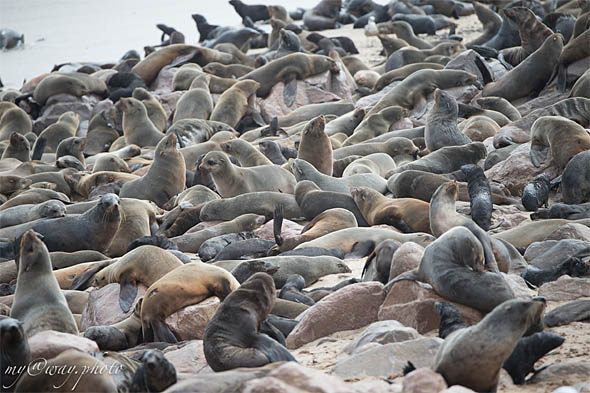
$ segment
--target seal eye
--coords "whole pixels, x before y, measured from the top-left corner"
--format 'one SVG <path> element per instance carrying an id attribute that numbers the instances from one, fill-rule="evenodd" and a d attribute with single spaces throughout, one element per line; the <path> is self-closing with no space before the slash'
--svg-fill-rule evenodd
<path id="1" fill-rule="evenodd" d="M 215 161 L 211 160 L 210 159 L 207 163 L 207 165 L 211 166 L 215 165 Z"/>

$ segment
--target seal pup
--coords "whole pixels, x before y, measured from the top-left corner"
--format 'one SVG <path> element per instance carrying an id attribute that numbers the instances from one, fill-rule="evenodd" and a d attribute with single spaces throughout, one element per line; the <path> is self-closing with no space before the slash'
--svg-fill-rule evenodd
<path id="1" fill-rule="evenodd" d="M 164 321 L 171 314 L 189 305 L 196 304 L 211 296 L 216 296 L 223 300 L 233 291 L 237 289 L 240 285 L 233 275 L 229 272 L 216 266 L 210 265 L 200 262 L 192 262 L 174 269 L 162 277 L 149 287 L 144 295 L 141 310 L 142 329 L 144 342 L 160 341 L 173 343 L 178 341 Z"/>
<path id="2" fill-rule="evenodd" d="M 332 145 L 329 137 L 325 131 L 326 122 L 325 117 L 322 115 L 313 119 L 306 124 L 301 133 L 301 138 L 298 149 L 297 158 L 308 162 L 314 166 L 318 171 L 328 176 L 332 176 L 333 168 L 333 158 Z"/>
<path id="3" fill-rule="evenodd" d="M 272 165 L 266 165 L 249 168 L 241 168 L 232 164 L 229 158 L 224 152 L 212 151 L 205 155 L 198 169 L 208 171 L 211 175 L 216 187 L 221 196 L 225 198 L 232 197 L 249 192 L 266 191 L 272 191 L 293 194 L 296 182 L 295 177 L 288 171 L 280 167 Z"/>
<path id="4" fill-rule="evenodd" d="M 256 273 L 233 292 L 226 297 L 207 326 L 203 342 L 205 356 L 208 364 L 215 371 L 223 371 L 241 367 L 257 367 L 279 361 L 296 361 L 286 348 L 268 336 L 259 332 L 261 323 L 265 320 L 275 304 L 275 288 L 273 279 L 267 273 Z"/>
<path id="5" fill-rule="evenodd" d="M 184 158 L 177 148 L 177 138 L 175 134 L 169 134 L 160 140 L 155 150 L 153 163 L 150 166 L 147 173 L 139 179 L 133 180 L 124 184 L 119 194 L 123 198 L 135 198 L 151 200 L 159 206 L 163 207 L 171 197 L 183 191 L 186 183 L 186 166 Z"/>
<path id="6" fill-rule="evenodd" d="M 278 295 L 279 298 L 300 303 L 305 304 L 312 307 L 315 303 L 315 301 L 302 292 L 305 285 L 305 279 L 301 275 L 297 274 L 289 275 L 286 281 Z"/>
<path id="7" fill-rule="evenodd" d="M 551 180 L 547 174 L 543 173 L 535 177 L 535 179 L 524 187 L 522 195 L 522 203 L 526 210 L 535 212 L 542 206 L 548 207 L 548 201 L 551 184 Z"/>
<path id="8" fill-rule="evenodd" d="M 471 217 L 481 228 L 487 231 L 490 227 L 493 207 L 491 195 L 491 189 L 488 181 L 482 168 L 473 164 L 461 166 L 461 170 L 467 179 L 470 202 Z"/>
<path id="9" fill-rule="evenodd" d="M 502 275 L 496 273 L 484 271 L 484 255 L 481 243 L 468 229 L 460 226 L 451 229 L 438 238 L 435 242 L 426 247 L 419 268 L 403 274 L 388 282 L 383 290 L 388 291 L 394 283 L 403 280 L 414 280 L 428 283 L 432 286 L 435 292 L 445 299 L 474 308 L 483 312 L 489 312 L 504 301 L 516 298 L 513 291 Z"/>
<path id="10" fill-rule="evenodd" d="M 582 277 L 590 274 L 590 265 L 584 262 L 579 257 L 571 257 L 549 269 L 541 269 L 531 265 L 527 266 L 526 270 L 521 273 L 521 276 L 528 282 L 537 287 L 540 287 L 543 283 L 554 281 L 563 275 L 568 275 L 571 277 Z"/>
<path id="11" fill-rule="evenodd" d="M 458 330 L 447 337 L 439 349 L 435 358 L 433 370 L 441 374 L 449 385 L 461 385 L 477 391 L 496 391 L 499 379 L 500 370 L 505 362 L 511 355 L 518 341 L 530 327 L 538 323 L 545 308 L 545 304 L 540 301 L 510 300 L 498 306 L 481 321 L 477 324 L 468 328 Z"/>
<path id="12" fill-rule="evenodd" d="M 1 345 L 0 356 L 0 365 L 1 386 L 2 391 L 11 391 L 14 387 L 21 373 L 11 371 L 24 369 L 28 366 L 32 359 L 27 337 L 23 328 L 23 323 L 16 319 L 7 317 L 0 319 L 0 341 Z"/>
<path id="13" fill-rule="evenodd" d="M 42 330 L 51 330 L 78 335 L 77 325 L 65 299 L 54 276 L 48 250 L 44 243 L 30 230 L 25 233 L 21 240 L 19 254 L 19 270 L 15 295 L 11 310 L 10 316 L 23 322 L 23 330 L 29 338 Z"/>
<path id="14" fill-rule="evenodd" d="M 472 142 L 471 139 L 462 133 L 457 126 L 458 106 L 456 100 L 447 93 L 437 88 L 434 92 L 434 104 L 428 114 L 424 135 L 426 146 L 431 153 L 443 147 L 448 146 L 464 145 Z"/>

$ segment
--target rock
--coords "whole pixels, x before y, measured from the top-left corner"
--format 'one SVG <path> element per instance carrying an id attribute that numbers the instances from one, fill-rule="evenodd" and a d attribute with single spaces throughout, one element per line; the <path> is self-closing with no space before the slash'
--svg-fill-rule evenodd
<path id="1" fill-rule="evenodd" d="M 449 61 L 443 69 L 463 70 L 475 75 L 482 85 L 487 84 L 479 68 L 476 64 L 476 59 L 479 59 L 479 64 L 483 64 L 487 71 L 492 77 L 492 81 L 497 80 L 493 78 L 494 75 L 492 69 L 488 65 L 484 58 L 479 55 L 478 53 L 471 49 L 470 49 L 461 53 Z"/>
<path id="2" fill-rule="evenodd" d="M 396 282 L 390 289 L 379 311 L 379 320 L 397 320 L 405 326 L 416 328 L 420 335 L 439 328 L 440 319 L 434 307 L 435 302 L 445 302 L 453 304 L 458 307 L 465 322 L 470 324 L 474 324 L 480 321 L 484 315 L 479 311 L 466 306 L 450 302 L 439 296 L 431 289 L 427 289 L 414 281 L 405 280 Z"/>
<path id="3" fill-rule="evenodd" d="M 176 72 L 178 71 L 179 67 L 163 67 L 160 71 L 155 79 L 150 86 L 150 90 L 157 95 L 162 95 L 173 92 L 173 88 L 172 81 Z"/>
<path id="4" fill-rule="evenodd" d="M 531 290 L 526 284 L 525 280 L 519 275 L 515 274 L 508 274 L 502 273 L 506 281 L 512 289 L 516 297 L 522 299 L 530 299 L 536 295 L 535 291 Z"/>
<path id="5" fill-rule="evenodd" d="M 541 111 L 547 107 L 551 106 L 560 101 L 569 97 L 569 94 L 565 92 L 559 92 L 555 90 L 546 89 L 544 93 L 533 99 L 517 100 L 514 104 L 523 117 L 529 116 L 532 117 L 536 115 L 537 111 Z M 535 119 L 542 116 L 551 115 L 553 114 L 539 114 Z M 522 101 L 522 105 L 518 103 Z"/>
<path id="6" fill-rule="evenodd" d="M 586 299 L 571 302 L 556 308 L 545 314 L 544 318 L 545 324 L 549 327 L 564 325 L 573 322 L 586 320 L 590 319 L 590 300 Z"/>
<path id="7" fill-rule="evenodd" d="M 493 60 L 485 63 L 489 69 L 491 69 L 494 81 L 495 80 L 496 81 L 501 78 L 504 74 L 508 72 L 505 67 L 501 62 L 497 60 Z"/>
<path id="8" fill-rule="evenodd" d="M 144 295 L 147 288 L 140 284 L 138 287 L 138 292 L 135 300 L 130 310 L 126 313 L 123 312 L 119 304 L 119 291 L 120 287 L 118 283 L 109 284 L 102 288 L 93 290 L 90 294 L 87 304 L 82 314 L 82 318 L 80 324 L 81 332 L 92 326 L 102 326 L 114 324 L 130 316 L 133 312 L 135 305 L 139 299 Z"/>
<path id="9" fill-rule="evenodd" d="M 442 376 L 431 369 L 427 367 L 419 368 L 406 375 L 403 380 L 403 393 L 437 393 L 447 388 L 446 382 Z"/>
<path id="10" fill-rule="evenodd" d="M 584 225 L 577 223 L 569 223 L 571 224 L 566 224 L 560 227 L 546 237 L 545 240 L 564 240 L 569 239 L 580 240 L 586 242 L 590 242 L 590 228 Z"/>
<path id="11" fill-rule="evenodd" d="M 390 280 L 407 271 L 418 268 L 424 253 L 424 248 L 421 246 L 413 242 L 405 242 L 394 252 L 391 265 L 389 279 Z"/>
<path id="12" fill-rule="evenodd" d="M 571 362 L 567 363 L 562 363 L 549 365 L 549 366 L 536 374 L 531 378 L 530 383 L 533 384 L 545 382 L 550 382 L 562 385 L 572 385 L 588 381 L 588 375 L 590 375 L 590 362 Z"/>
<path id="13" fill-rule="evenodd" d="M 171 118 L 171 115 L 174 111 L 179 100 L 185 92 L 181 91 L 172 91 L 174 92 L 164 93 L 158 96 L 157 97 L 162 105 L 166 113 L 167 118 Z"/>
<path id="14" fill-rule="evenodd" d="M 515 227 L 525 221 L 529 221 L 530 212 L 525 212 L 521 211 L 514 205 L 493 205 L 491 224 L 492 227 L 502 222 L 498 227 L 489 231 L 491 233 L 498 233 Z M 456 209 L 459 214 L 470 215 L 470 202 L 456 201 Z"/>
<path id="15" fill-rule="evenodd" d="M 560 173 L 555 166 L 551 165 L 552 161 L 548 160 L 538 168 L 533 165 L 530 158 L 530 143 L 525 143 L 513 150 L 507 159 L 498 163 L 486 171 L 485 174 L 489 181 L 494 181 L 505 185 L 513 196 L 521 196 L 524 188 L 528 183 L 532 182 L 536 176 L 542 173 L 546 173 L 552 178 L 556 177 Z"/>
<path id="16" fill-rule="evenodd" d="M 38 333 L 28 339 L 31 352 L 31 358 L 34 360 L 40 358 L 48 360 L 57 356 L 61 353 L 69 349 L 73 349 L 87 353 L 99 351 L 98 345 L 93 341 L 89 339 L 71 334 L 50 330 L 46 330 Z"/>
<path id="17" fill-rule="evenodd" d="M 549 269 L 571 257 L 583 249 L 588 248 L 588 243 L 578 240 L 571 240 L 561 240 L 560 241 L 550 240 L 532 243 L 527 249 L 524 256 L 530 264 L 541 269 Z"/>
<path id="18" fill-rule="evenodd" d="M 474 391 L 468 388 L 458 385 L 453 385 L 451 387 L 441 391 L 438 393 L 475 393 Z"/>
<path id="19" fill-rule="evenodd" d="M 59 94 L 50 97 L 44 105 L 39 117 L 35 121 L 33 125 L 33 130 L 37 135 L 48 126 L 56 122 L 63 113 L 70 111 L 77 113 L 80 117 L 80 126 L 76 136 L 85 136 L 88 126 L 88 122 L 92 116 L 94 106 L 101 100 L 96 96 L 91 95 L 79 97 L 67 94 Z"/>
<path id="20" fill-rule="evenodd" d="M 209 322 L 215 313 L 221 302 L 218 297 L 213 296 L 204 300 L 197 304 L 188 306 L 166 318 L 165 322 L 180 341 L 189 340 L 202 340 L 204 336 L 206 327 Z"/>
<path id="21" fill-rule="evenodd" d="M 264 377 L 247 381 L 242 387 L 240 391 L 244 393 L 303 393 L 307 392 L 312 393 L 356 393 L 375 392 L 392 393 L 397 391 L 394 386 L 381 381 L 372 381 L 372 383 L 364 383 L 348 384 L 339 378 L 334 376 L 325 374 L 320 371 L 305 367 L 293 362 L 287 362 L 269 373 Z M 367 388 L 371 386 L 373 390 Z"/>
<path id="22" fill-rule="evenodd" d="M 203 342 L 200 340 L 192 340 L 187 342 L 180 348 L 163 351 L 165 358 L 173 364 L 178 374 L 183 377 L 178 379 L 185 379 L 193 375 L 210 371 L 213 372 L 208 365 L 203 350 Z"/>
<path id="23" fill-rule="evenodd" d="M 287 338 L 287 345 L 288 349 L 294 349 L 320 338 L 339 331 L 358 329 L 371 323 L 377 321 L 377 314 L 385 296 L 382 283 L 376 282 L 364 282 L 347 286 L 325 297 L 297 317 L 299 322 Z"/>
<path id="24" fill-rule="evenodd" d="M 538 291 L 538 295 L 544 297 L 550 301 L 566 301 L 575 300 L 582 297 L 590 297 L 590 278 L 572 278 L 568 276 L 563 276 L 555 281 L 546 283 L 541 286 Z"/>
<path id="25" fill-rule="evenodd" d="M 352 342 L 348 346 L 344 348 L 344 352 L 348 354 L 357 353 L 359 349 L 364 348 L 367 344 L 374 343 L 385 344 L 410 340 L 419 338 L 419 334 L 415 329 L 406 327 L 396 321 L 379 321 L 371 324 Z"/>
<path id="26" fill-rule="evenodd" d="M 336 375 L 348 378 L 368 376 L 383 377 L 396 376 L 401 373 L 405 365 L 410 361 L 414 364 L 416 368 L 432 366 L 437 352 L 443 340 L 439 338 L 426 337 L 402 342 L 386 344 L 376 348 L 355 354 L 337 363 L 332 371 Z"/>
<path id="27" fill-rule="evenodd" d="M 290 237 L 295 236 L 300 234 L 303 226 L 293 221 L 284 218 L 281 233 L 284 240 Z M 260 227 L 252 232 L 260 239 L 274 241 L 273 226 L 273 220 L 270 220 Z"/>

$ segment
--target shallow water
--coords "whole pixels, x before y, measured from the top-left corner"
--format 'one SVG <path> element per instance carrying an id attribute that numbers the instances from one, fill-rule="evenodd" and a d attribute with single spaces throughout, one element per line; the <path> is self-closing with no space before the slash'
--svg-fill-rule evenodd
<path id="1" fill-rule="evenodd" d="M 163 23 L 174 27 L 185 35 L 187 43 L 198 43 L 198 32 L 190 14 L 199 13 L 205 16 L 210 23 L 222 25 L 240 25 L 241 19 L 226 0 L 177 0 L 169 1 L 139 0 L 104 0 L 98 1 L 76 0 L 0 0 L 0 27 L 13 29 L 25 35 L 25 46 L 0 53 L 0 77 L 5 86 L 19 88 L 23 82 L 52 69 L 54 65 L 69 62 L 108 62 L 118 60 L 127 50 L 134 49 L 143 55 L 143 46 L 159 44 L 161 32 L 156 27 L 156 23 Z M 271 1 L 245 1 L 249 4 L 271 4 L 282 5 L 290 10 L 297 7 L 312 8 L 319 0 L 273 0 Z M 379 0 L 384 4 L 388 0 Z"/>

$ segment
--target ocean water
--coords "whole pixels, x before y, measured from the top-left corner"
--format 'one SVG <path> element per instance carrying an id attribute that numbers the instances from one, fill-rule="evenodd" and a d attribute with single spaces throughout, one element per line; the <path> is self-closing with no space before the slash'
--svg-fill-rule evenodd
<path id="1" fill-rule="evenodd" d="M 155 25 L 161 23 L 174 27 L 185 35 L 187 43 L 197 43 L 199 34 L 190 14 L 197 13 L 204 15 L 211 24 L 240 26 L 241 19 L 227 0 L 179 0 L 165 1 L 143 0 L 0 0 L 0 28 L 9 28 L 25 35 L 25 46 L 0 53 L 0 78 L 5 86 L 19 88 L 24 81 L 51 70 L 55 64 L 70 62 L 109 62 L 117 60 L 128 50 L 134 49 L 143 55 L 143 46 L 159 44 L 161 32 Z M 246 4 L 268 4 L 283 5 L 289 10 L 299 7 L 310 8 L 317 4 L 319 0 L 286 0 L 256 1 L 250 0 Z M 379 3 L 386 4 L 388 0 L 378 0 Z"/>

